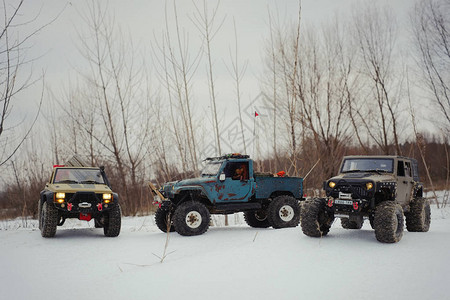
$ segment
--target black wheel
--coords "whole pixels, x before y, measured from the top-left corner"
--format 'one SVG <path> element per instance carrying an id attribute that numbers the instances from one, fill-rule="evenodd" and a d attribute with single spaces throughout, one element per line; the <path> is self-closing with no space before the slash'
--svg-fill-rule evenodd
<path id="1" fill-rule="evenodd" d="M 427 232 L 429 229 L 431 221 L 431 215 L 430 204 L 429 200 L 422 198 L 418 198 L 413 200 L 410 204 L 410 211 L 406 215 L 406 227 L 409 232 Z"/>
<path id="2" fill-rule="evenodd" d="M 286 195 L 282 195 L 273 199 L 268 208 L 267 214 L 269 224 L 274 228 L 278 228 L 295 227 L 299 224 L 300 218 L 300 206 L 298 202 L 294 197 Z"/>
<path id="3" fill-rule="evenodd" d="M 249 226 L 256 228 L 265 228 L 270 227 L 267 216 L 267 210 L 265 209 L 259 209 L 261 210 L 253 211 L 248 211 L 244 212 L 244 219 Z"/>
<path id="4" fill-rule="evenodd" d="M 108 237 L 116 237 L 120 234 L 121 226 L 121 209 L 119 204 L 118 204 L 109 210 L 105 216 L 105 218 L 103 226 L 104 231 L 104 235 Z"/>
<path id="5" fill-rule="evenodd" d="M 313 237 L 321 237 L 327 235 L 334 220 L 334 216 L 330 213 L 326 211 L 325 204 L 325 199 L 313 199 L 305 201 L 301 210 L 301 225 L 303 233 L 308 236 Z"/>
<path id="6" fill-rule="evenodd" d="M 374 222 L 374 215 L 370 215 L 369 217 L 369 221 L 372 229 L 375 229 Z"/>
<path id="7" fill-rule="evenodd" d="M 395 243 L 401 240 L 403 235 L 404 223 L 404 216 L 402 207 L 394 202 L 390 201 L 384 201 L 377 206 L 375 213 L 374 224 L 375 230 L 375 234 L 378 241 L 385 243 Z"/>
<path id="8" fill-rule="evenodd" d="M 363 225 L 363 223 L 359 224 L 357 222 L 351 221 L 347 218 L 341 218 L 341 226 L 345 229 L 361 229 Z"/>
<path id="9" fill-rule="evenodd" d="M 175 227 L 173 223 L 172 213 L 170 209 L 166 207 L 159 207 L 156 212 L 155 215 L 155 222 L 157 226 L 161 231 L 166 232 L 169 228 L 169 232 L 173 232 L 175 231 Z"/>
<path id="10" fill-rule="evenodd" d="M 200 235 L 204 233 L 208 230 L 210 221 L 210 214 L 206 206 L 199 202 L 195 201 L 189 201 L 181 204 L 176 208 L 174 215 L 173 222 L 175 226 L 175 230 L 181 235 L 185 236 L 189 236 Z"/>
<path id="11" fill-rule="evenodd" d="M 42 221 L 41 214 L 42 206 L 40 200 L 38 200 L 38 226 L 40 231 L 42 228 Z"/>
<path id="12" fill-rule="evenodd" d="M 51 202 L 50 205 L 47 201 L 43 203 L 40 213 L 40 223 L 41 233 L 42 237 L 54 237 L 56 233 L 59 217 L 58 212 L 56 207 Z"/>
<path id="13" fill-rule="evenodd" d="M 95 220 L 94 218 L 94 227 L 97 228 L 103 228 L 103 224 L 100 220 L 96 218 Z"/>

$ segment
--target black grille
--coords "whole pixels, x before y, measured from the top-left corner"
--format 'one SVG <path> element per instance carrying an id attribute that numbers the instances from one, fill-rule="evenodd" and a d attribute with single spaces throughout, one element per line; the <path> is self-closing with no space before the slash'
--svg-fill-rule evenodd
<path id="1" fill-rule="evenodd" d="M 352 194 L 352 199 L 365 199 L 371 197 L 371 195 L 370 191 L 367 191 L 366 187 L 358 184 L 342 184 L 340 185 L 338 184 L 331 193 L 332 198 L 339 198 L 339 192 Z"/>
<path id="2" fill-rule="evenodd" d="M 73 207 L 72 211 L 87 212 L 91 212 L 89 211 L 96 210 L 97 203 L 101 203 L 101 198 L 93 192 L 78 192 L 71 194 L 73 193 L 66 194 L 66 196 L 67 202 L 72 203 Z M 80 203 L 84 203 L 84 202 L 92 204 L 90 208 L 79 208 L 78 204 Z"/>

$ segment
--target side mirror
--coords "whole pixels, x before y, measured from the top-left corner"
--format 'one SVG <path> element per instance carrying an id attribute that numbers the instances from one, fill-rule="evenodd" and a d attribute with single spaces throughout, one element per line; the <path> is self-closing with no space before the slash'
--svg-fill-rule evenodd
<path id="1" fill-rule="evenodd" d="M 219 181 L 225 181 L 226 177 L 224 173 L 221 173 L 219 176 Z"/>

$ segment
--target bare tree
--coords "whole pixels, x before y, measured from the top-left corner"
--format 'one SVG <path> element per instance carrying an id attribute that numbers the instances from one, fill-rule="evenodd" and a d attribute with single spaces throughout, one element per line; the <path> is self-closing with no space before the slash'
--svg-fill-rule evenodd
<path id="1" fill-rule="evenodd" d="M 242 113 L 241 90 L 241 82 L 246 70 L 249 61 L 245 61 L 241 69 L 240 66 L 238 56 L 238 44 L 236 24 L 235 20 L 233 17 L 234 32 L 235 42 L 234 53 L 233 55 L 230 49 L 230 56 L 232 68 L 228 70 L 232 76 L 234 80 L 235 84 L 236 100 L 238 110 L 239 122 L 241 134 L 241 138 L 243 142 L 244 153 L 248 153 L 247 150 L 245 137 L 244 133 L 244 129 Z"/>
<path id="2" fill-rule="evenodd" d="M 414 44 L 417 50 L 418 56 L 417 63 L 422 72 L 422 76 L 434 106 L 439 110 L 445 121 L 445 126 L 448 135 L 450 131 L 450 2 L 447 0 L 418 1 L 411 17 L 411 21 L 414 35 Z"/>
<path id="3" fill-rule="evenodd" d="M 324 176 L 330 177 L 336 171 L 337 163 L 335 158 L 341 156 L 342 144 L 347 135 L 350 124 L 347 119 L 348 97 L 348 78 L 353 69 L 351 57 L 343 29 L 336 21 L 323 29 L 322 38 L 318 38 L 313 30 L 309 30 L 304 36 L 300 66 L 300 75 L 296 85 L 301 106 L 301 117 L 300 120 L 312 135 L 322 166 Z"/>
<path id="4" fill-rule="evenodd" d="M 142 189 L 137 188 L 141 184 L 142 177 L 138 173 L 142 167 L 146 152 L 146 142 L 150 134 L 150 123 L 152 118 L 149 114 L 151 100 L 143 67 L 144 63 L 136 62 L 136 57 L 132 41 L 126 40 L 120 29 L 115 22 L 113 17 L 98 2 L 92 2 L 87 15 L 83 16 L 90 31 L 84 36 L 80 33 L 81 46 L 80 50 L 91 70 L 82 74 L 86 81 L 87 91 L 85 109 L 89 110 L 95 105 L 98 115 L 94 127 L 91 123 L 83 126 L 100 147 L 99 153 L 108 153 L 112 155 L 114 163 L 117 167 L 118 177 L 124 201 L 126 213 L 135 214 L 139 209 L 138 204 L 142 196 Z M 95 127 L 95 131 L 90 130 Z M 132 188 L 128 189 L 129 184 Z"/>
<path id="5" fill-rule="evenodd" d="M 178 18 L 178 13 L 176 3 L 173 3 L 174 29 L 175 33 L 173 38 L 171 33 L 172 29 L 169 25 L 169 20 L 167 4 L 165 8 L 165 30 L 162 35 L 161 39 L 155 38 L 157 42 L 153 48 L 156 63 L 159 68 L 157 74 L 164 89 L 169 103 L 169 113 L 171 120 L 171 132 L 173 133 L 182 167 L 183 174 L 192 169 L 194 173 L 198 171 L 197 143 L 195 121 L 192 99 L 192 78 L 195 74 L 201 57 L 201 49 L 192 51 L 195 55 L 191 56 L 191 49 L 189 43 L 189 35 L 181 29 Z M 181 122 L 179 122 L 181 116 Z"/>
<path id="6" fill-rule="evenodd" d="M 23 121 L 9 122 L 14 104 L 24 91 L 39 81 L 43 81 L 43 76 L 35 76 L 31 70 L 26 70 L 25 67 L 33 62 L 34 58 L 27 58 L 27 42 L 33 38 L 48 25 L 52 23 L 54 19 L 45 25 L 40 26 L 21 36 L 19 30 L 24 29 L 31 24 L 35 24 L 39 13 L 28 21 L 20 20 L 21 12 L 25 2 L 22 0 L 14 4 L 8 4 L 3 0 L 2 3 L 2 12 L 4 19 L 3 24 L 0 24 L 0 166 L 8 162 L 23 144 L 29 135 L 36 122 L 39 115 L 43 99 L 42 94 L 37 103 L 37 110 L 31 124 L 26 124 L 28 130 L 22 135 L 16 135 L 16 127 L 20 126 Z"/>
<path id="7" fill-rule="evenodd" d="M 197 28 L 202 37 L 204 42 L 207 61 L 207 74 L 211 104 L 211 111 L 215 136 L 216 150 L 216 154 L 221 156 L 220 129 L 219 127 L 218 112 L 215 85 L 215 80 L 213 72 L 213 55 L 211 47 L 213 41 L 223 24 L 225 17 L 218 21 L 218 25 L 216 19 L 220 3 L 218 0 L 215 7 L 210 11 L 208 8 L 207 1 L 203 0 L 202 7 L 197 6 L 194 2 L 194 4 L 196 11 L 191 20 Z"/>
<path id="8" fill-rule="evenodd" d="M 354 35 L 359 51 L 360 65 L 361 67 L 360 72 L 367 80 L 367 91 L 363 101 L 377 104 L 375 109 L 369 109 L 360 116 L 361 123 L 366 127 L 366 132 L 377 145 L 387 154 L 391 153 L 390 146 L 392 140 L 394 144 L 396 153 L 401 154 L 399 139 L 399 110 L 400 96 L 402 85 L 402 78 L 394 71 L 399 67 L 395 63 L 395 44 L 397 37 L 396 33 L 397 29 L 395 20 L 387 9 L 381 10 L 376 5 L 369 4 L 354 13 L 353 20 Z M 370 120 L 376 121 L 374 125 Z"/>

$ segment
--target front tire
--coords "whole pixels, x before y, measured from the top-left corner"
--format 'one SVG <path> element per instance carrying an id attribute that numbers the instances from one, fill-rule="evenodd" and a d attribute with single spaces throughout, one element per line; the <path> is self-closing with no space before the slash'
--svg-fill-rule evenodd
<path id="1" fill-rule="evenodd" d="M 175 226 L 175 230 L 181 235 L 185 236 L 189 236 L 200 235 L 204 233 L 208 230 L 210 221 L 210 214 L 208 210 L 205 205 L 199 202 L 195 201 L 190 201 L 180 204 L 176 209 L 174 215 L 173 222 Z"/>
<path id="2" fill-rule="evenodd" d="M 104 231 L 104 235 L 108 237 L 116 237 L 120 234 L 121 226 L 121 208 L 119 204 L 118 204 L 109 210 L 109 211 L 105 217 L 105 221 L 103 227 Z"/>
<path id="3" fill-rule="evenodd" d="M 431 214 L 430 203 L 428 199 L 420 198 L 413 200 L 410 204 L 410 212 L 406 214 L 406 227 L 409 232 L 427 232 L 429 229 L 431 221 Z"/>
<path id="4" fill-rule="evenodd" d="M 244 212 L 244 219 L 249 226 L 256 228 L 265 228 L 270 227 L 270 225 L 267 216 L 267 210 L 265 209 L 259 209 L 261 210 L 253 211 L 248 211 Z"/>
<path id="5" fill-rule="evenodd" d="M 175 231 L 175 227 L 173 224 L 173 216 L 172 212 L 169 208 L 163 207 L 159 207 L 156 212 L 155 215 L 155 222 L 157 226 L 161 231 L 166 233 L 169 228 L 169 232 L 173 232 Z"/>
<path id="6" fill-rule="evenodd" d="M 374 221 L 375 233 L 377 240 L 384 243 L 395 243 L 400 241 L 403 235 L 404 223 L 404 216 L 402 206 L 391 201 L 386 201 L 379 204 L 376 209 Z"/>
<path id="7" fill-rule="evenodd" d="M 59 219 L 58 211 L 55 206 L 51 203 L 49 205 L 48 201 L 44 202 L 40 211 L 40 223 L 41 233 L 42 237 L 51 238 L 49 237 L 54 237 L 56 233 L 58 221 Z"/>
<path id="8" fill-rule="evenodd" d="M 282 195 L 277 197 L 273 199 L 268 208 L 268 222 L 272 227 L 277 229 L 279 228 L 294 227 L 298 226 L 300 219 L 300 206 L 298 202 L 294 197 L 286 195 Z"/>
<path id="9" fill-rule="evenodd" d="M 302 207 L 301 214 L 301 225 L 303 233 L 308 236 L 313 237 L 321 237 L 327 235 L 334 220 L 334 216 L 326 211 L 325 200 L 323 199 L 312 199 L 310 200 L 306 200 Z"/>

